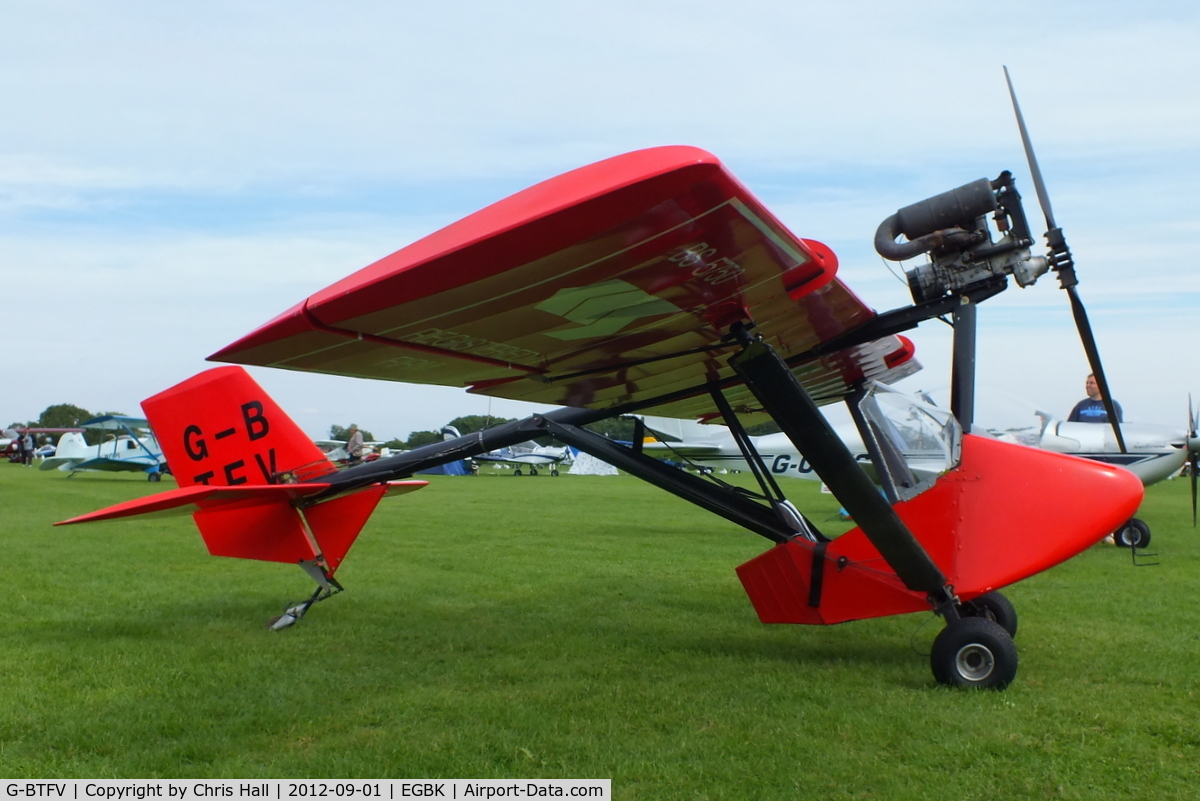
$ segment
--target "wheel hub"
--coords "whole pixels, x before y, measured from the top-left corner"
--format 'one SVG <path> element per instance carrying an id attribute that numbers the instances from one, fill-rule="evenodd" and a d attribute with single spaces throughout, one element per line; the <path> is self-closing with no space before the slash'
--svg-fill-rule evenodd
<path id="1" fill-rule="evenodd" d="M 955 663 L 959 674 L 965 679 L 972 682 L 979 682 L 988 678 L 995 668 L 995 658 L 991 650 L 979 643 L 973 643 L 960 648 L 956 654 Z"/>

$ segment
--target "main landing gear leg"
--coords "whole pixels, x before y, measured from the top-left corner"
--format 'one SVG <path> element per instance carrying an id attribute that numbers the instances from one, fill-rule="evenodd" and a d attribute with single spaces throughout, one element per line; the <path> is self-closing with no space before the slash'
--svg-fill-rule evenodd
<path id="1" fill-rule="evenodd" d="M 317 603 L 345 590 L 327 571 L 323 560 L 318 559 L 299 562 L 300 567 L 317 581 L 318 586 L 311 596 L 304 602 L 287 608 L 282 615 L 271 619 L 268 624 L 268 628 L 272 631 L 278 631 L 289 627 L 301 620 L 311 607 Z"/>
<path id="2" fill-rule="evenodd" d="M 925 592 L 935 612 L 947 621 L 946 627 L 935 640 L 931 656 L 931 669 L 938 682 L 949 685 L 1002 689 L 1017 675 L 1017 651 L 1010 634 L 999 621 L 966 612 L 943 574 L 855 460 L 778 353 L 766 343 L 742 331 L 744 349 L 729 360 L 732 367 L 853 518 L 878 551 L 910 590 Z"/>

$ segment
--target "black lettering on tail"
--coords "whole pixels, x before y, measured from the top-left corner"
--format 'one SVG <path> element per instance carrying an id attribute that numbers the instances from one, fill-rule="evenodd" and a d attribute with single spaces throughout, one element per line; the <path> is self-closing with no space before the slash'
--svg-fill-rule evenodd
<path id="1" fill-rule="evenodd" d="M 269 448 L 268 452 L 266 464 L 261 454 L 255 453 L 254 458 L 267 483 L 272 484 L 276 483 L 276 474 L 277 470 L 276 459 L 276 452 L 274 448 Z"/>
<path id="2" fill-rule="evenodd" d="M 250 401 L 241 406 L 242 413 L 248 436 L 251 442 L 265 437 L 269 431 L 269 424 L 263 413 L 263 404 L 259 401 Z"/>

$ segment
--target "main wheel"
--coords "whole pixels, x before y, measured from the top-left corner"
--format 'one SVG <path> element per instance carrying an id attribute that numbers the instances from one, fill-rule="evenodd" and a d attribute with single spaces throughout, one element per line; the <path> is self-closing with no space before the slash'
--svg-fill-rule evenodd
<path id="1" fill-rule="evenodd" d="M 552 477 L 556 477 L 559 475 L 559 471 L 556 469 L 551 468 L 551 475 Z"/>
<path id="2" fill-rule="evenodd" d="M 157 482 L 161 481 L 161 474 L 157 473 L 148 473 L 148 481 L 153 482 Z"/>
<path id="3" fill-rule="evenodd" d="M 514 471 L 514 476 L 518 476 L 522 475 L 521 469 L 517 468 Z"/>
<path id="4" fill-rule="evenodd" d="M 1018 617 L 1015 609 L 1009 600 L 999 592 L 990 592 L 959 605 L 959 612 L 962 617 L 975 617 L 988 619 L 997 623 L 1009 633 L 1014 639 L 1018 628 Z"/>
<path id="5" fill-rule="evenodd" d="M 1130 547 L 1141 549 L 1148 547 L 1151 538 L 1149 526 L 1143 521 L 1137 518 L 1131 518 L 1114 533 L 1114 542 L 1121 547 Z"/>
<path id="6" fill-rule="evenodd" d="M 538 470 L 534 467 L 530 467 L 529 472 L 530 476 L 534 476 L 538 475 Z"/>
<path id="7" fill-rule="evenodd" d="M 1002 689 L 1012 682 L 1017 673 L 1018 661 L 1016 646 L 1008 632 L 999 624 L 983 617 L 964 617 L 949 623 L 934 641 L 931 654 L 931 666 L 935 679 L 940 683 L 952 686 L 994 689 Z"/>

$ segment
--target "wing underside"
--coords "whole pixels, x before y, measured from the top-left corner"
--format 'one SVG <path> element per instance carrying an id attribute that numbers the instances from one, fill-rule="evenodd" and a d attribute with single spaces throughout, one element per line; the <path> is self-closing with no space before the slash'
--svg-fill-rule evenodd
<path id="1" fill-rule="evenodd" d="M 737 383 L 725 360 L 735 347 L 726 335 L 738 322 L 769 341 L 789 362 L 818 403 L 842 397 L 849 384 L 864 377 L 891 381 L 916 369 L 909 344 L 891 336 L 818 358 L 805 358 L 806 352 L 869 321 L 875 314 L 835 278 L 836 260 L 822 245 L 795 237 L 710 154 L 695 148 L 669 147 L 629 153 L 558 176 L 488 207 L 385 258 L 313 296 L 212 357 L 216 360 L 379 379 L 466 387 L 473 392 L 539 403 L 606 409 L 661 399 L 658 415 L 698 418 L 716 411 L 706 388 L 725 384 L 735 410 L 755 412 L 753 397 Z"/>

